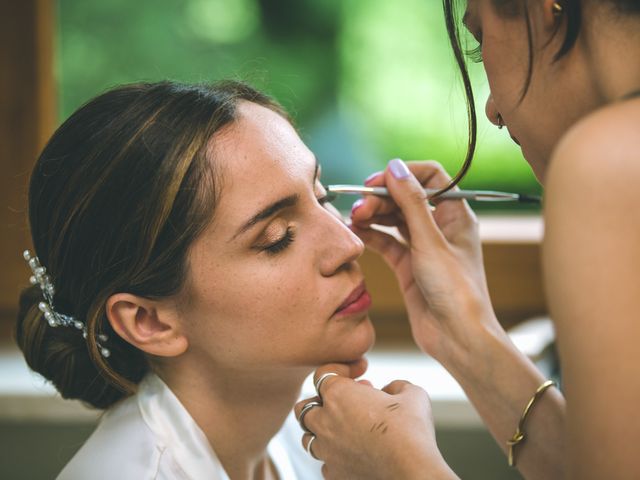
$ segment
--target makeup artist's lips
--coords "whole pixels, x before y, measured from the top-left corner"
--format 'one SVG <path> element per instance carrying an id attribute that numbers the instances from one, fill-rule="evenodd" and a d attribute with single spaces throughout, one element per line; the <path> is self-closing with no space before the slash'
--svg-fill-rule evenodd
<path id="1" fill-rule="evenodd" d="M 339 306 L 334 315 L 341 316 L 365 312 L 371 306 L 371 297 L 366 288 L 364 280 L 359 286 L 355 288 L 340 306 Z"/>

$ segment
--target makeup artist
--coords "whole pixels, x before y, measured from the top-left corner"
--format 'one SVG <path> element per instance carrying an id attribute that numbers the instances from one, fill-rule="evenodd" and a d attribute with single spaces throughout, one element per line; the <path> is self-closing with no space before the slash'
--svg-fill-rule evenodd
<path id="1" fill-rule="evenodd" d="M 448 31 L 467 91 L 471 134 L 467 162 L 452 183 L 438 164 L 391 161 L 385 171 L 368 178 L 367 185 L 387 186 L 393 200 L 370 196 L 356 203 L 352 211 L 353 230 L 394 269 L 403 293 L 414 339 L 422 350 L 435 358 L 457 379 L 508 459 L 527 479 L 640 479 L 640 457 L 636 440 L 640 427 L 640 347 L 640 182 L 640 0 L 468 0 L 463 23 L 480 44 L 476 53 L 483 61 L 491 90 L 485 113 L 497 127 L 507 129 L 545 189 L 545 233 L 542 262 L 550 315 L 555 322 L 563 379 L 562 392 L 514 347 L 495 317 L 487 289 L 475 216 L 464 201 L 433 201 L 436 210 L 431 211 L 421 188 L 442 188 L 457 182 L 469 165 L 475 145 L 475 111 L 458 28 L 458 13 L 454 0 L 443 0 Z M 302 422 L 311 432 L 301 439 L 308 452 L 324 462 L 325 478 L 456 478 L 438 452 L 428 396 L 422 389 L 399 380 L 380 390 L 351 379 L 363 373 L 363 362 L 350 365 L 326 365 L 315 374 L 321 402 L 309 408 L 307 399 L 296 406 L 297 415 L 307 405 Z M 407 244 L 371 228 L 370 224 L 397 225 Z"/>

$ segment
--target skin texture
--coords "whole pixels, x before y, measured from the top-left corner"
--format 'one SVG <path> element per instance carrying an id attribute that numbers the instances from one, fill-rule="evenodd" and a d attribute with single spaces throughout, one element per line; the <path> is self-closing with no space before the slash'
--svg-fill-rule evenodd
<path id="1" fill-rule="evenodd" d="M 543 259 L 548 298 L 557 328 L 567 404 L 567 422 L 569 473 L 572 478 L 637 478 L 640 474 L 637 450 L 627 440 L 640 426 L 636 412 L 640 397 L 638 370 L 640 359 L 637 341 L 640 330 L 637 313 L 640 306 L 640 284 L 637 266 L 640 259 L 640 218 L 635 208 L 640 200 L 640 194 L 637 187 L 640 175 L 638 127 L 640 123 L 640 100 L 634 100 L 602 109 L 576 126 L 559 145 L 550 169 L 547 187 L 547 228 Z"/>
<path id="2" fill-rule="evenodd" d="M 329 362 L 349 362 L 359 359 L 373 344 L 374 332 L 366 311 L 335 315 L 336 310 L 364 279 L 356 260 L 364 250 L 363 242 L 346 227 L 336 210 L 321 201 L 325 194 L 317 177 L 316 160 L 287 120 L 270 110 L 245 101 L 239 105 L 239 120 L 212 138 L 210 156 L 219 174 L 220 197 L 212 222 L 192 246 L 189 255 L 189 278 L 183 293 L 171 300 L 153 301 L 122 293 L 109 298 L 107 309 L 110 321 L 117 333 L 152 356 L 154 368 L 174 392 L 204 432 L 231 478 L 269 478 L 272 473 L 266 453 L 267 442 L 277 433 L 298 396 L 303 379 L 318 365 Z M 296 200 L 238 235 L 243 226 L 265 207 L 293 195 Z M 292 242 L 277 251 L 267 251 L 286 236 L 287 229 L 296 232 Z"/>
<path id="3" fill-rule="evenodd" d="M 329 377 L 323 382 L 320 391 L 325 405 L 323 409 L 332 409 L 329 415 L 318 415 L 319 409 L 314 407 L 304 417 L 305 425 L 318 435 L 312 446 L 313 453 L 326 461 L 323 470 L 324 477 L 328 479 L 357 478 L 378 479 L 399 478 L 408 479 L 415 478 L 446 479 L 453 475 L 440 456 L 436 446 L 435 434 L 429 424 L 424 422 L 424 418 L 433 419 L 427 392 L 405 381 L 397 380 L 379 390 L 374 389 L 365 381 L 354 384 L 347 377 L 355 377 L 363 373 L 363 364 L 357 363 L 349 365 L 332 364 L 317 370 L 313 381 L 317 381 L 324 372 L 335 372 L 341 375 Z M 416 445 L 429 445 L 434 457 L 422 462 L 423 451 L 410 451 Z M 354 400 L 343 408 L 333 409 L 341 404 L 334 401 L 340 399 L 345 392 Z M 415 461 L 398 463 L 398 459 L 404 458 L 408 455 L 414 456 Z M 355 434 L 344 435 L 344 430 L 349 429 L 348 424 L 356 430 Z M 305 447 L 312 437 L 309 433 L 302 438 Z M 296 405 L 295 413 L 298 417 L 304 403 Z"/>
<path id="4" fill-rule="evenodd" d="M 523 16 L 504 16 L 490 0 L 469 0 L 466 25 L 481 42 L 491 92 L 486 113 L 495 124 L 500 115 L 540 181 L 545 185 L 545 237 L 543 247 L 544 276 L 551 317 L 555 321 L 566 399 L 553 387 L 539 399 L 526 422 L 526 442 L 516 449 L 517 467 L 527 479 L 623 479 L 640 477 L 640 464 L 631 438 L 640 428 L 635 410 L 640 401 L 640 384 L 637 373 L 640 357 L 637 341 L 640 331 L 637 315 L 639 310 L 640 218 L 634 211 L 640 199 L 640 136 L 640 99 L 620 100 L 640 86 L 640 17 L 613 11 L 609 2 L 583 1 L 583 27 L 574 49 L 556 62 L 551 61 L 564 34 L 562 17 L 554 17 L 552 0 L 528 1 L 533 36 L 534 72 L 527 95 L 519 101 L 527 70 L 528 47 Z M 400 166 L 396 163 L 368 183 L 388 186 L 394 201 L 368 197 L 352 211 L 353 230 L 394 269 L 405 297 L 414 339 L 421 348 L 435 357 L 457 378 L 503 451 L 527 402 L 545 378 L 514 347 L 495 319 L 486 290 L 474 218 L 463 201 L 443 201 L 433 213 L 420 192 L 420 186 L 441 187 L 448 180 L 435 164 L 426 163 L 410 164 L 411 175 L 395 178 Z M 338 395 L 326 397 L 324 406 L 312 410 L 304 420 L 318 430 L 313 452 L 327 462 L 327 471 L 339 471 L 346 478 L 365 478 L 376 469 L 340 458 L 340 450 L 357 440 L 372 419 L 353 414 L 346 428 L 336 422 L 356 405 L 375 414 L 391 399 L 405 406 L 384 420 L 405 429 L 409 418 L 418 423 L 407 397 L 426 403 L 422 393 L 409 389 L 401 392 L 370 393 L 370 408 L 358 383 L 343 377 Z M 397 478 L 426 478 L 425 472 L 444 472 L 429 435 L 404 437 L 404 452 L 393 450 L 393 440 L 369 442 L 367 459 L 392 454 Z M 406 241 L 400 243 L 370 227 L 372 223 L 397 226 Z M 401 477 L 412 462 L 421 465 L 423 475 Z M 431 417 L 424 413 L 420 430 L 433 428 Z M 330 365 L 320 371 L 340 371 Z M 552 35 L 560 21 L 558 35 Z"/>
<path id="5" fill-rule="evenodd" d="M 546 168 L 553 148 L 565 131 L 580 118 L 597 106 L 600 100 L 592 83 L 583 81 L 588 75 L 585 59 L 585 52 L 579 48 L 571 50 L 561 62 L 554 62 L 554 56 L 561 45 L 562 29 L 557 35 L 553 35 L 558 19 L 552 15 L 551 1 L 529 1 L 529 7 L 534 45 L 533 77 L 527 95 L 521 100 L 529 65 L 526 23 L 520 17 L 512 18 L 499 14 L 490 1 L 472 1 L 468 4 L 466 25 L 475 38 L 482 40 L 482 58 L 491 92 L 486 108 L 487 117 L 495 124 L 499 124 L 496 116 L 500 114 L 509 133 L 520 145 L 524 156 L 540 182 L 544 183 Z M 549 104 L 564 106 L 549 114 Z M 575 101 L 566 102 L 569 96 Z"/>

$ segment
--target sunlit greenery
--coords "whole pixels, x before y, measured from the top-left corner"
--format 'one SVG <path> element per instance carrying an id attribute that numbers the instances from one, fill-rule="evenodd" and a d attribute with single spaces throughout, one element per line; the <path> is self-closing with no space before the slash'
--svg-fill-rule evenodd
<path id="1" fill-rule="evenodd" d="M 323 164 L 325 181 L 334 182 L 360 182 L 371 171 L 382 168 L 390 157 L 439 159 L 452 173 L 459 167 L 467 145 L 464 96 L 448 43 L 439 0 L 156 0 L 59 0 L 59 26 L 57 71 L 60 87 L 60 115 L 63 119 L 88 98 L 113 85 L 132 81 L 170 79 L 199 83 L 228 77 L 244 79 L 275 96 L 293 114 L 301 133 Z M 537 192 L 538 187 L 520 153 L 504 131 L 499 131 L 484 119 L 484 104 L 488 91 L 481 65 L 472 65 L 480 121 L 478 153 L 465 187 Z"/>

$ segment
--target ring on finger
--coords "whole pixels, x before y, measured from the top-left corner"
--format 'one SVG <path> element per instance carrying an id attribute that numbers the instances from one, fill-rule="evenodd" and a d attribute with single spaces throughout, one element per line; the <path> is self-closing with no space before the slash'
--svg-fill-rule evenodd
<path id="1" fill-rule="evenodd" d="M 313 441 L 317 438 L 316 437 L 314 434 L 311 434 L 311 437 L 308 443 L 307 442 L 306 450 L 309 455 L 316 460 L 319 460 L 319 458 L 313 453 L 312 446 Z"/>
<path id="2" fill-rule="evenodd" d="M 322 401 L 322 396 L 320 392 L 321 387 L 324 381 L 329 377 L 334 376 L 338 376 L 338 374 L 333 372 L 327 372 L 320 376 L 316 382 L 315 383 L 315 387 L 317 394 L 320 398 Z"/>
<path id="3" fill-rule="evenodd" d="M 313 400 L 304 405 L 300 413 L 298 420 L 300 425 L 303 430 L 307 433 L 313 434 L 314 433 L 305 426 L 304 419 L 305 415 L 314 407 L 323 406 L 320 402 Z"/>

